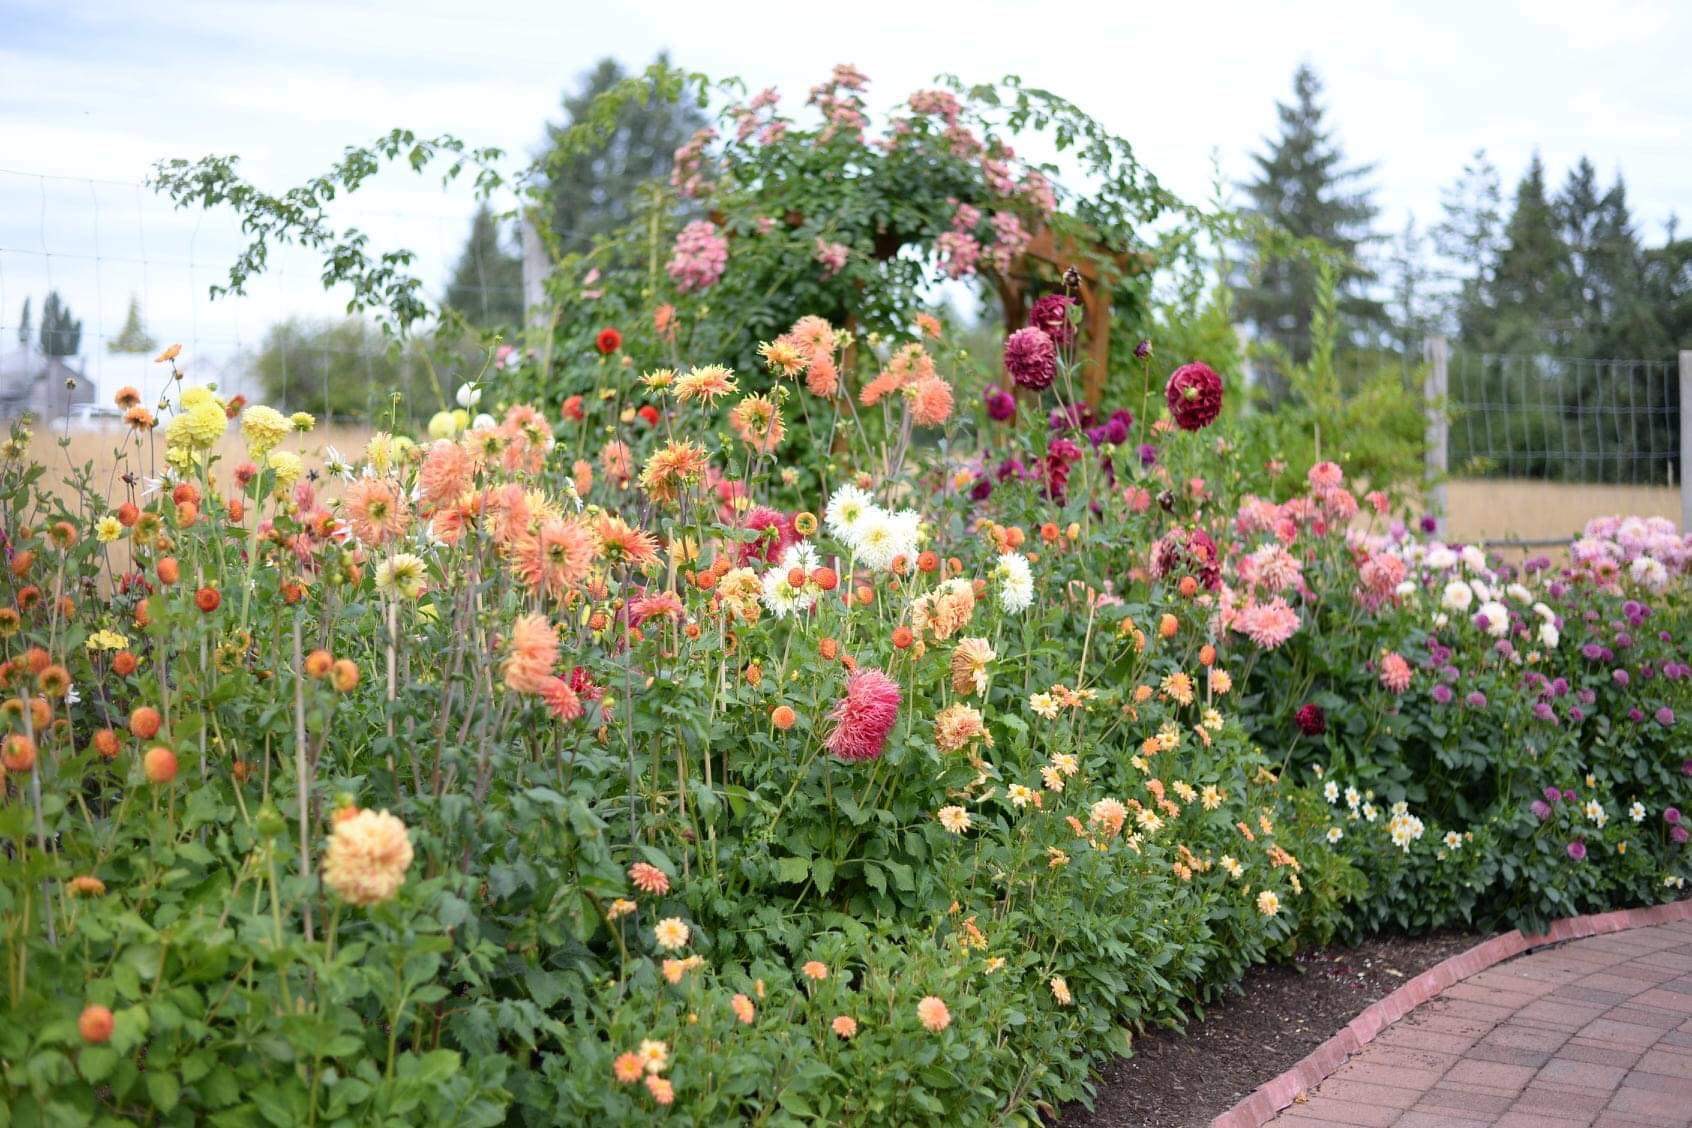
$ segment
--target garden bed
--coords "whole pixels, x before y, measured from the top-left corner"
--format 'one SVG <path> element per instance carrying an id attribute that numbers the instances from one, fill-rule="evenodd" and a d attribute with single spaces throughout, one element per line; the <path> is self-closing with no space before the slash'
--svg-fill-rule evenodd
<path id="1" fill-rule="evenodd" d="M 1419 937 L 1375 936 L 1356 946 L 1330 946 L 1306 950 L 1289 962 L 1254 967 L 1241 979 L 1239 993 L 1227 996 L 1182 1030 L 1158 1029 L 1135 1038 L 1133 1056 L 1119 1058 L 1102 1069 L 1092 1111 L 1076 1103 L 1066 1108 L 1060 1122 L 1063 1128 L 1183 1128 L 1204 1125 L 1304 1057 L 1369 1005 L 1426 969 L 1486 939 L 1483 934 L 1443 931 Z"/>

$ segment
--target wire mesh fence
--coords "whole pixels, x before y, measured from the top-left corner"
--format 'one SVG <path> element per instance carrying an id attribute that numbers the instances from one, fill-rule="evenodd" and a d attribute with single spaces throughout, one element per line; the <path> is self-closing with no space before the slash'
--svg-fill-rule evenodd
<path id="1" fill-rule="evenodd" d="M 1487 354 L 1458 348 L 1451 351 L 1449 380 L 1450 436 L 1449 464 L 1453 474 L 1472 477 L 1528 478 L 1547 481 L 1642 486 L 1675 486 L 1681 481 L 1679 363 L 1668 359 L 1585 359 L 1545 356 Z"/>

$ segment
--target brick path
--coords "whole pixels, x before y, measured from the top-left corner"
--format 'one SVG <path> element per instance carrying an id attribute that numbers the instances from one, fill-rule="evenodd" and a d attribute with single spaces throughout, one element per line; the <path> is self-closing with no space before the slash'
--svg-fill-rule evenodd
<path id="1" fill-rule="evenodd" d="M 1588 938 L 1524 955 L 1466 979 L 1389 1027 L 1325 1081 L 1270 1122 L 1278 1128 L 1322 1128 L 1322 1124 L 1412 1128 L 1511 1125 L 1536 1128 L 1692 1126 L 1692 922 L 1678 922 Z"/>

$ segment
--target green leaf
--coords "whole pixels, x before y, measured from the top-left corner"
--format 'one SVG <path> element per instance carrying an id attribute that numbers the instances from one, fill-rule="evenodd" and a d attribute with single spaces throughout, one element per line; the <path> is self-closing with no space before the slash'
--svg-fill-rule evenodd
<path id="1" fill-rule="evenodd" d="M 145 1075 L 145 1084 L 152 1103 L 162 1111 L 168 1113 L 176 1106 L 180 1097 L 180 1085 L 174 1074 L 168 1072 L 149 1070 Z"/>
<path id="2" fill-rule="evenodd" d="M 811 862 L 806 858 L 790 856 L 777 860 L 777 875 L 779 880 L 786 883 L 796 883 L 804 881 L 810 872 Z"/>

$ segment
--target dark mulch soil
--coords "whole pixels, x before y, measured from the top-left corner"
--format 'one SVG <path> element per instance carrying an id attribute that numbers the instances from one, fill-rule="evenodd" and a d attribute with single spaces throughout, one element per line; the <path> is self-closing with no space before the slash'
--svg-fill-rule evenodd
<path id="1" fill-rule="evenodd" d="M 1307 1055 L 1366 1007 L 1427 968 L 1484 940 L 1484 935 L 1446 932 L 1414 938 L 1381 935 L 1356 946 L 1307 950 L 1290 963 L 1255 967 L 1240 981 L 1241 994 L 1224 998 L 1183 1030 L 1153 1030 L 1135 1038 L 1132 1057 L 1118 1058 L 1103 1069 L 1092 1112 L 1077 1104 L 1065 1108 L 1060 1128 L 1189 1128 L 1205 1124 Z"/>

